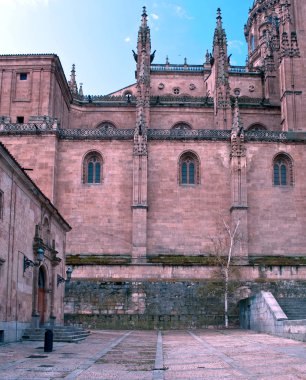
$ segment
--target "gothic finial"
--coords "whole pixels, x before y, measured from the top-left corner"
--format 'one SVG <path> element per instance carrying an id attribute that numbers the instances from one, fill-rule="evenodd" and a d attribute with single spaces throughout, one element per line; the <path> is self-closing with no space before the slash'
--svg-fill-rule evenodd
<path id="1" fill-rule="evenodd" d="M 147 7 L 143 6 L 142 21 L 142 26 L 146 26 L 147 22 L 147 17 L 146 8 Z"/>
<path id="2" fill-rule="evenodd" d="M 166 57 L 166 65 L 167 65 L 171 64 L 169 62 L 168 54 Z"/>
<path id="3" fill-rule="evenodd" d="M 220 25 L 221 25 L 222 21 L 221 22 L 222 18 L 221 14 L 221 10 L 219 7 L 217 10 L 217 24 Z"/>
<path id="4" fill-rule="evenodd" d="M 187 66 L 187 58 L 185 56 L 184 61 L 184 65 Z"/>
<path id="5" fill-rule="evenodd" d="M 81 96 L 83 96 L 83 83 L 80 83 L 79 94 Z"/>
<path id="6" fill-rule="evenodd" d="M 71 75 L 71 81 L 74 80 L 75 80 L 75 64 L 72 64 Z"/>
<path id="7" fill-rule="evenodd" d="M 77 88 L 76 77 L 75 64 L 73 64 L 72 67 L 70 77 L 70 81 L 68 82 L 71 92 L 77 94 L 78 92 Z"/>
<path id="8" fill-rule="evenodd" d="M 239 106 L 238 97 L 240 93 L 240 90 L 238 95 L 238 92 L 239 91 L 235 92 L 236 97 L 235 102 L 234 109 L 233 122 L 232 129 L 238 133 L 239 136 L 243 131 L 243 125 L 241 119 Z"/>
<path id="9" fill-rule="evenodd" d="M 210 55 L 208 49 L 207 49 L 205 57 L 205 64 L 209 64 L 210 62 Z"/>

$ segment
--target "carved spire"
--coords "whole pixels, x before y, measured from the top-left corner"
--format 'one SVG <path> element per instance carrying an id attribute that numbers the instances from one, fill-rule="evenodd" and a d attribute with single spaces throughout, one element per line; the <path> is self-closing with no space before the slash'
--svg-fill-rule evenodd
<path id="1" fill-rule="evenodd" d="M 247 170 L 246 147 L 244 140 L 244 132 L 240 114 L 238 98 L 240 92 L 238 89 L 235 93 L 236 97 L 233 112 L 233 116 L 231 136 L 231 143 L 230 162 L 231 174 L 230 178 L 231 186 L 231 206 L 230 210 L 232 223 L 237 223 L 237 220 L 240 220 L 241 238 L 235 249 L 237 254 L 241 256 L 248 256 L 247 231 L 247 223 L 248 219 L 247 206 Z"/>
<path id="2" fill-rule="evenodd" d="M 217 19 L 215 31 L 214 35 L 213 52 L 213 56 L 214 62 L 217 62 L 217 85 L 223 85 L 228 86 L 228 62 L 229 60 L 227 54 L 227 40 L 225 31 L 223 28 L 222 22 L 221 11 L 218 7 L 217 14 Z"/>
<path id="3" fill-rule="evenodd" d="M 238 95 L 235 100 L 235 103 L 233 113 L 233 119 L 231 137 L 231 157 L 240 157 L 245 155 L 244 136 L 244 131 L 243 124 L 241 118 L 238 99 Z"/>
<path id="4" fill-rule="evenodd" d="M 217 10 L 217 26 L 218 28 L 222 28 L 222 21 L 221 10 L 219 7 Z"/>
<path id="5" fill-rule="evenodd" d="M 229 61 L 227 53 L 227 40 L 225 31 L 223 28 L 221 12 L 220 8 L 218 8 L 217 13 L 216 28 L 215 28 L 213 44 L 213 52 L 210 61 L 212 65 L 214 78 L 215 78 L 215 94 L 214 92 L 216 122 L 218 128 L 225 129 L 229 128 L 228 122 L 231 118 L 230 91 L 228 67 L 229 65 Z"/>
<path id="6" fill-rule="evenodd" d="M 238 95 L 235 100 L 233 116 L 233 121 L 232 130 L 237 132 L 238 133 L 243 131 L 243 126 L 240 113 L 238 98 Z"/>
<path id="7" fill-rule="evenodd" d="M 147 27 L 147 17 L 146 8 L 147 7 L 143 6 L 142 21 L 141 23 L 142 27 Z"/>
<path id="8" fill-rule="evenodd" d="M 210 54 L 208 50 L 209 49 L 207 49 L 205 57 L 205 64 L 210 64 Z"/>
<path id="9" fill-rule="evenodd" d="M 150 36 L 150 30 L 147 24 L 147 18 L 146 7 L 143 7 L 143 11 L 141 21 L 141 23 L 138 34 L 138 44 L 137 49 L 138 57 L 139 57 L 142 51 L 147 51 L 146 52 L 151 49 Z"/>
<path id="10" fill-rule="evenodd" d="M 77 94 L 78 93 L 78 89 L 76 81 L 76 77 L 75 64 L 73 64 L 70 76 L 70 81 L 68 81 L 68 84 L 70 89 L 73 94 Z"/>
<path id="11" fill-rule="evenodd" d="M 225 31 L 223 28 L 222 18 L 221 14 L 221 10 L 219 7 L 217 10 L 217 18 L 216 26 L 214 34 L 214 45 L 218 45 L 219 47 L 224 46 L 222 47 L 226 46 L 227 42 L 227 39 Z"/>
<path id="12" fill-rule="evenodd" d="M 151 56 L 151 51 L 150 30 L 147 24 L 147 16 L 146 9 L 144 6 L 141 21 L 141 23 L 138 34 L 137 53 L 137 84 L 136 119 L 136 123 L 134 133 L 134 155 L 147 155 L 147 130 L 149 123 L 150 92 L 150 66 L 154 56 L 154 52 Z"/>
<path id="13" fill-rule="evenodd" d="M 80 83 L 79 91 L 79 95 L 83 97 L 83 83 Z"/>

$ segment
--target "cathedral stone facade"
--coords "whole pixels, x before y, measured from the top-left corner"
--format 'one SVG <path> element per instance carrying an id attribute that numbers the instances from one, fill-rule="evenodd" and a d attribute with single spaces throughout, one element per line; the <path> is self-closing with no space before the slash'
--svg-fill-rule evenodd
<path id="1" fill-rule="evenodd" d="M 130 327 L 168 327 L 216 325 L 222 323 L 223 307 L 222 273 L 217 273 L 229 251 L 229 241 L 224 236 L 224 222 L 233 230 L 238 226 L 231 259 L 233 289 L 230 295 L 230 321 L 237 322 L 237 303 L 262 288 L 272 290 L 281 295 L 292 292 L 304 296 L 303 281 L 306 275 L 306 184 L 304 174 L 306 159 L 306 107 L 306 38 L 305 34 L 306 4 L 304 0 L 257 0 L 252 4 L 245 28 L 245 35 L 248 46 L 248 58 L 245 66 L 232 66 L 228 55 L 226 33 L 223 27 L 221 12 L 218 8 L 212 48 L 201 64 L 155 63 L 145 7 L 142 13 L 134 59 L 136 63 L 136 83 L 109 95 L 101 96 L 86 96 L 77 84 L 74 65 L 68 83 L 57 55 L 4 55 L 0 57 L 0 139 L 23 166 L 34 170 L 28 173 L 60 211 L 73 229 L 67 236 L 67 264 L 73 267 L 72 281 L 66 288 L 66 318 L 68 322 L 83 322 L 89 326 Z"/>

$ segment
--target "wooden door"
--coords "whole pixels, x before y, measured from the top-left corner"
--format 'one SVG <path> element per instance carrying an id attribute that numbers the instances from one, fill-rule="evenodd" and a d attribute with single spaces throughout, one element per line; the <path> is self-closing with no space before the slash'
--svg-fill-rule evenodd
<path id="1" fill-rule="evenodd" d="M 41 267 L 39 270 L 38 287 L 38 312 L 40 316 L 40 324 L 44 324 L 45 320 L 45 276 L 43 271 Z"/>
<path id="2" fill-rule="evenodd" d="M 38 290 L 38 312 L 40 316 L 40 324 L 43 324 L 44 322 L 44 311 L 45 307 L 44 303 L 45 294 L 44 289 L 40 288 Z"/>

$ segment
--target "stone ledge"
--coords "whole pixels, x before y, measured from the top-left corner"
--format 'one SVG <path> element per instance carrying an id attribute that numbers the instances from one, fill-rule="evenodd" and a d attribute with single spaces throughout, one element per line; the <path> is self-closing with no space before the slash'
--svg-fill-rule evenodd
<path id="1" fill-rule="evenodd" d="M 76 265 L 80 266 L 85 265 L 123 265 L 130 264 L 131 262 L 131 256 L 127 255 L 97 255 L 91 254 L 93 255 L 67 255 L 66 258 L 66 265 Z"/>
<path id="2" fill-rule="evenodd" d="M 306 264 L 306 257 L 304 256 L 283 256 L 277 255 L 279 256 L 250 256 L 249 259 L 249 264 L 255 266 L 305 266 Z"/>

